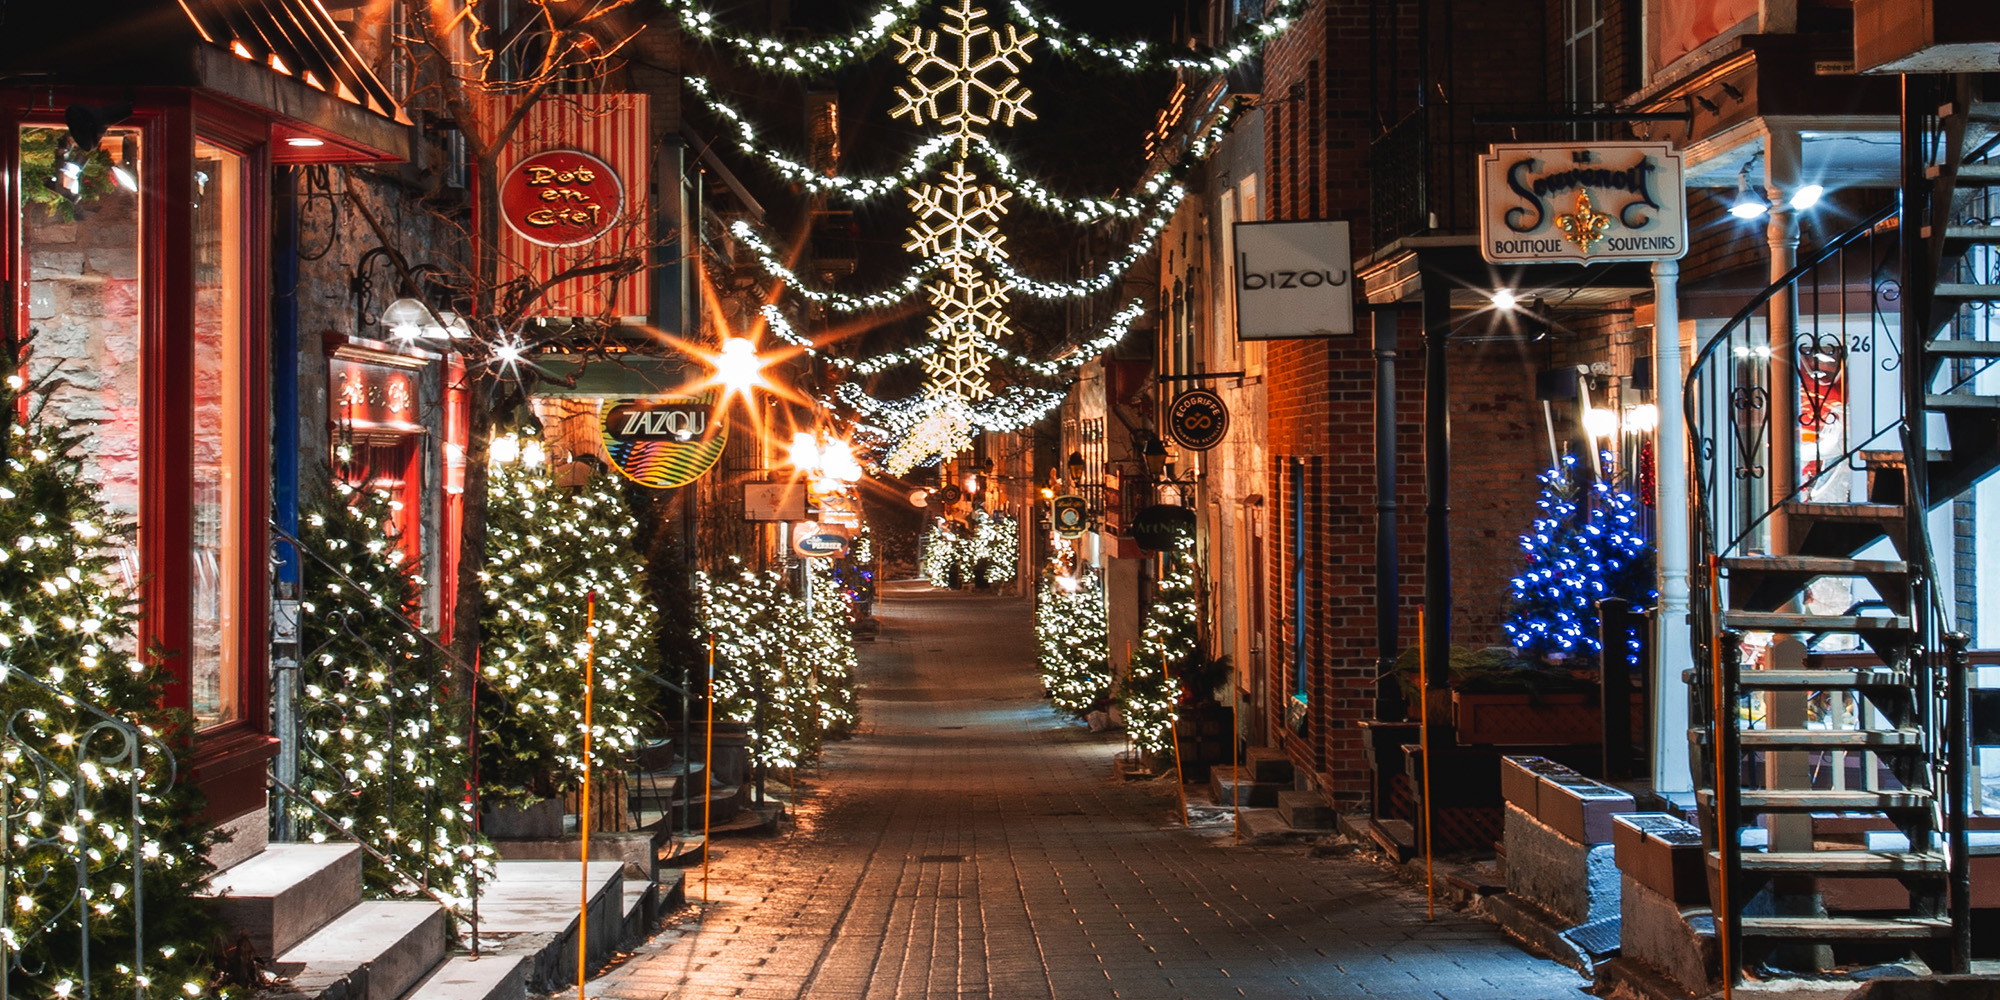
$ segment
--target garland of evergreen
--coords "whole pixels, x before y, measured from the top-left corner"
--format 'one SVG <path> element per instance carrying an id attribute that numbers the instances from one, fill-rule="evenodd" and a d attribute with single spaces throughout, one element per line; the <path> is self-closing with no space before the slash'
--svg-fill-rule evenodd
<path id="1" fill-rule="evenodd" d="M 1036 607 L 1035 624 L 1043 684 L 1054 706 L 1079 718 L 1108 704 L 1110 681 L 1105 593 L 1095 573 L 1066 583 L 1052 573 L 1045 575 Z"/>
<path id="2" fill-rule="evenodd" d="M 1193 539 L 1185 534 L 1176 536 L 1173 549 L 1167 553 L 1165 572 L 1142 624 L 1140 645 L 1131 657 L 1130 670 L 1120 695 L 1126 729 L 1136 749 L 1155 758 L 1174 752 L 1173 727 L 1178 718 L 1179 685 L 1201 658 L 1198 632 Z"/>
<path id="3" fill-rule="evenodd" d="M 134 528 L 107 508 L 77 455 L 89 436 L 80 424 L 47 412 L 47 391 L 31 387 L 16 364 L 24 345 L 0 337 L 0 556 L 0 779 L 5 781 L 6 839 L 0 843 L 0 876 L 6 904 L 0 916 L 0 973 L 11 996 L 58 997 L 82 993 L 86 977 L 95 995 L 143 995 L 147 991 L 207 997 L 230 991 L 212 981 L 218 928 L 200 895 L 213 871 L 206 854 L 214 836 L 198 821 L 201 797 L 190 783 L 177 780 L 174 753 L 186 755 L 191 719 L 157 711 L 172 680 L 158 657 L 137 655 L 135 595 L 119 568 L 116 548 Z M 144 956 L 139 954 L 135 901 L 143 899 Z M 126 734 L 134 727 L 140 736 L 128 754 Z M 143 855 L 134 870 L 133 834 Z"/>
<path id="4" fill-rule="evenodd" d="M 1595 656 L 1599 649 L 1597 602 L 1616 597 L 1647 607 L 1656 599 L 1653 543 L 1644 534 L 1644 508 L 1630 493 L 1607 482 L 1592 483 L 1586 490 L 1578 484 L 1577 456 L 1565 455 L 1560 464 L 1537 477 L 1543 488 L 1536 502 L 1539 511 L 1527 533 L 1519 537 L 1527 568 L 1510 582 L 1509 619 L 1501 626 L 1522 656 L 1549 660 Z"/>
<path id="5" fill-rule="evenodd" d="M 479 749 L 478 781 L 483 804 L 524 804 L 556 796 L 581 783 L 585 656 L 591 656 L 593 680 L 592 770 L 622 769 L 641 743 L 640 729 L 652 696 L 649 674 L 654 659 L 653 620 L 642 557 L 632 541 L 634 521 L 614 475 L 600 472 L 576 489 L 557 485 L 538 438 L 526 430 L 493 451 L 518 458 L 492 462 L 488 490 L 488 557 L 479 577 L 486 599 L 477 706 Z M 586 626 L 588 596 L 596 594 L 594 641 Z"/>
<path id="6" fill-rule="evenodd" d="M 470 893 L 474 865 L 490 871 L 494 852 L 478 839 L 467 791 L 470 774 L 468 677 L 456 677 L 442 649 L 415 631 L 423 582 L 407 564 L 394 532 L 392 501 L 385 495 L 337 482 L 331 491 L 311 501 L 300 530 L 302 547 L 326 564 L 308 558 L 303 566 L 304 598 L 301 602 L 302 680 L 300 788 L 320 808 L 316 811 L 296 802 L 290 807 L 299 826 L 316 843 L 332 834 L 320 812 L 333 816 L 343 830 L 363 836 L 392 860 L 390 865 L 365 857 L 364 877 L 371 894 L 406 894 L 415 884 L 462 896 Z"/>

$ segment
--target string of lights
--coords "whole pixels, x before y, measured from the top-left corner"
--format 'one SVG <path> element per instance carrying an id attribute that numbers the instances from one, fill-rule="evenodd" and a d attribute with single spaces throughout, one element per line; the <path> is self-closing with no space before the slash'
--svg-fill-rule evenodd
<path id="1" fill-rule="evenodd" d="M 712 12 L 691 0 L 661 0 L 665 7 L 679 15 L 683 27 L 694 36 L 726 46 L 747 64 L 768 71 L 799 75 L 819 75 L 871 59 L 885 47 L 896 32 L 915 20 L 923 0 L 891 0 L 874 9 L 861 28 L 847 35 L 823 38 L 803 43 L 731 33 L 722 27 Z"/>
<path id="2" fill-rule="evenodd" d="M 1023 0 L 1012 0 L 1009 6 L 1016 20 L 1039 34 L 1046 45 L 1059 56 L 1080 62 L 1093 62 L 1131 72 L 1151 70 L 1186 70 L 1204 73 L 1225 73 L 1257 57 L 1264 43 L 1283 33 L 1306 9 L 1310 0 L 1279 0 L 1267 9 L 1264 17 L 1244 20 L 1218 45 L 1205 51 L 1191 51 L 1179 46 L 1143 40 L 1112 42 L 1072 29 L 1047 14 L 1040 13 Z"/>

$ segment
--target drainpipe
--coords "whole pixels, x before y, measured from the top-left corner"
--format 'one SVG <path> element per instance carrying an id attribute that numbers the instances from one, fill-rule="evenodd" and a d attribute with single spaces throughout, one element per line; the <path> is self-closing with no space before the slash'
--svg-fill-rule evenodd
<path id="1" fill-rule="evenodd" d="M 1406 706 L 1395 673 L 1399 642 L 1400 583 L 1396 529 L 1396 361 L 1398 345 L 1398 314 L 1390 310 L 1371 311 L 1376 371 L 1375 425 L 1376 437 L 1376 565 L 1378 678 L 1374 714 L 1377 719 L 1401 719 Z"/>
<path id="2" fill-rule="evenodd" d="M 1423 639 L 1426 651 L 1424 686 L 1427 698 L 1448 688 L 1452 597 L 1450 547 L 1450 430 L 1446 347 L 1449 335 L 1451 281 L 1441 273 L 1427 272 L 1422 276 L 1425 350 L 1425 423 L 1426 523 Z"/>
<path id="3" fill-rule="evenodd" d="M 299 370 L 298 301 L 299 263 L 297 167 L 276 172 L 272 240 L 271 410 L 272 414 L 271 491 L 272 517 L 277 526 L 295 539 L 299 531 Z M 289 544 L 273 545 L 272 724 L 279 741 L 279 753 L 273 765 L 280 789 L 298 787 L 299 729 L 297 722 L 297 693 L 301 652 L 299 642 L 300 554 Z M 273 838 L 281 842 L 294 840 L 296 834 L 286 793 L 279 791 Z"/>

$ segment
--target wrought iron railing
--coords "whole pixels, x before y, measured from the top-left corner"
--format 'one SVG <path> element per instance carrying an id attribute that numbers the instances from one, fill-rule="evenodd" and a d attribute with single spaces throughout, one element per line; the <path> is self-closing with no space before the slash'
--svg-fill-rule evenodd
<path id="1" fill-rule="evenodd" d="M 14 975 L 41 976 L 53 952 L 74 955 L 75 980 L 68 995 L 87 999 L 98 995 L 92 951 L 118 941 L 121 953 L 129 942 L 137 998 L 147 996 L 143 973 L 150 965 L 145 935 L 145 871 L 149 843 L 144 805 L 165 795 L 177 779 L 177 764 L 169 748 L 134 724 L 49 685 L 7 662 L 0 661 L 0 688 L 25 686 L 35 690 L 29 697 L 10 697 L 0 749 L 5 766 L 4 802 L 0 804 L 0 914 L 19 918 L 0 928 L 0 1000 L 9 997 Z M 52 717 L 51 705 L 68 717 Z"/>
<path id="2" fill-rule="evenodd" d="M 1370 222 L 1373 248 L 1379 249 L 1405 236 L 1469 234 L 1478 228 L 1478 159 L 1494 143 L 1585 140 L 1604 124 L 1583 121 L 1596 113 L 1590 107 L 1453 102 L 1420 106 L 1377 136 L 1370 148 Z"/>

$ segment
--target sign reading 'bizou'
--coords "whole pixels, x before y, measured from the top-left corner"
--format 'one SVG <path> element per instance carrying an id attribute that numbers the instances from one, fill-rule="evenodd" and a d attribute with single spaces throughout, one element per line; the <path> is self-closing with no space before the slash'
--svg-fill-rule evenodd
<path id="1" fill-rule="evenodd" d="M 1355 333 L 1350 234 L 1346 221 L 1296 221 L 1292 222 L 1239 222 L 1232 227 L 1236 258 L 1232 263 L 1238 337 L 1241 341 L 1342 336 Z"/>
<path id="2" fill-rule="evenodd" d="M 1601 142 L 1552 145 L 1496 144 L 1480 160 L 1480 236 L 1482 256 L 1491 263 L 1647 261 L 1681 258 L 1687 251 L 1688 240 L 1681 156 L 1666 142 Z"/>

